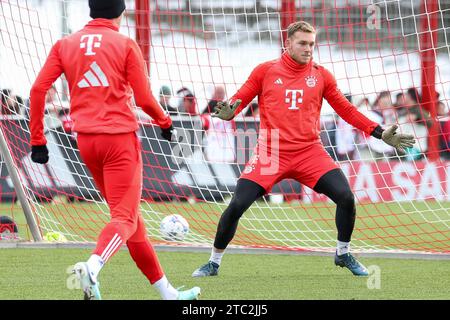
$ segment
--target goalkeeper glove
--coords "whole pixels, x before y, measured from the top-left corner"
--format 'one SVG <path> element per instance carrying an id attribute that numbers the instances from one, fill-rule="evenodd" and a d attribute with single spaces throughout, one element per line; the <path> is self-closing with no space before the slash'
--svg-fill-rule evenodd
<path id="1" fill-rule="evenodd" d="M 42 145 L 38 146 L 32 146 L 31 149 L 31 158 L 33 162 L 43 164 L 47 163 L 49 159 L 48 152 L 46 145 Z"/>
<path id="2" fill-rule="evenodd" d="M 227 102 L 218 101 L 216 108 L 215 106 L 215 112 L 210 116 L 220 118 L 220 119 L 228 121 L 234 118 L 234 114 L 236 110 L 241 103 L 241 99 L 237 99 L 234 103 L 234 104 L 230 106 L 231 105 Z"/>
<path id="3" fill-rule="evenodd" d="M 381 139 L 386 143 L 389 145 L 393 146 L 397 151 L 404 152 L 406 148 L 410 148 L 414 145 L 415 141 L 414 136 L 409 134 L 405 134 L 397 133 L 396 131 L 398 127 L 397 125 L 392 125 L 392 126 L 382 132 Z"/>
<path id="4" fill-rule="evenodd" d="M 172 125 L 168 128 L 161 128 L 161 136 L 166 140 L 170 142 L 175 142 L 177 137 L 177 133 L 173 126 Z"/>

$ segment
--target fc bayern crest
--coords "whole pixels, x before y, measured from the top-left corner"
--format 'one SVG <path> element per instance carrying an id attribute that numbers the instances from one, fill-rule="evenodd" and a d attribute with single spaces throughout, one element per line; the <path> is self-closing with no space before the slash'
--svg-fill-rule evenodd
<path id="1" fill-rule="evenodd" d="M 259 155 L 257 154 L 253 154 L 248 163 L 246 165 L 243 172 L 244 174 L 248 174 L 255 170 L 256 163 L 257 163 L 259 159 Z"/>
<path id="2" fill-rule="evenodd" d="M 309 76 L 305 78 L 306 84 L 309 88 L 315 87 L 316 83 L 317 85 L 317 80 L 315 76 Z"/>

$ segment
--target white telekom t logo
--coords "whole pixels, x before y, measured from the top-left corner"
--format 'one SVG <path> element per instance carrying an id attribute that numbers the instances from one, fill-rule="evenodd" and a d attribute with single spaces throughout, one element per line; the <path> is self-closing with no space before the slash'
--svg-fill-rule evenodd
<path id="1" fill-rule="evenodd" d="M 86 49 L 85 55 L 89 56 L 93 55 L 97 54 L 93 51 L 93 48 L 99 48 L 101 44 L 102 35 L 100 34 L 90 34 L 86 35 L 83 35 L 80 40 L 80 48 L 84 49 L 85 47 Z M 95 39 L 99 39 L 96 42 Z M 84 40 L 87 39 L 86 41 Z"/>
<path id="2" fill-rule="evenodd" d="M 287 89 L 285 93 L 285 102 L 290 104 L 289 110 L 299 110 L 298 106 L 297 108 L 297 103 L 301 104 L 302 102 L 303 90 L 291 90 Z M 297 97 L 297 93 L 299 93 L 298 98 Z"/>

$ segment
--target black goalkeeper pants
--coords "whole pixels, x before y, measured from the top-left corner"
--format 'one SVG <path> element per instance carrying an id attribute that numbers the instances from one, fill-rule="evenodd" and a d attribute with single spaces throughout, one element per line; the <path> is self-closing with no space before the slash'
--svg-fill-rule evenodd
<path id="1" fill-rule="evenodd" d="M 347 179 L 341 169 L 335 169 L 328 172 L 321 177 L 314 188 L 314 191 L 324 194 L 337 204 L 336 213 L 336 223 L 338 234 L 338 240 L 344 242 L 350 242 L 355 222 L 356 212 L 354 196 L 351 190 Z M 239 220 L 245 211 L 259 198 L 265 194 L 265 190 L 261 186 L 254 182 L 246 179 L 239 179 L 237 183 L 236 189 L 229 205 L 220 218 L 214 243 L 214 247 L 218 249 L 225 249 L 233 238 L 237 229 Z"/>

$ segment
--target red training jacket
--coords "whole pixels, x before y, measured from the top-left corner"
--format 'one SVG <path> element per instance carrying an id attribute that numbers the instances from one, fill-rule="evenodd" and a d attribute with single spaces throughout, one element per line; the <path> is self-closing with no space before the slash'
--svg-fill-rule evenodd
<path id="1" fill-rule="evenodd" d="M 258 140 L 259 145 L 283 151 L 299 150 L 313 143 L 320 143 L 320 113 L 324 97 L 338 114 L 347 122 L 353 126 L 367 133 L 371 134 L 378 124 L 370 120 L 358 111 L 345 97 L 338 88 L 334 76 L 323 67 L 313 62 L 305 65 L 299 65 L 286 51 L 281 58 L 260 64 L 252 72 L 248 79 L 232 98 L 231 103 L 240 98 L 242 102 L 236 111 L 235 116 L 257 96 L 260 112 L 260 132 Z M 273 141 L 276 137 L 274 130 L 278 128 L 279 145 Z"/>
<path id="2" fill-rule="evenodd" d="M 93 19 L 83 29 L 58 41 L 52 48 L 44 65 L 31 89 L 30 98 L 30 119 L 31 145 L 43 145 L 47 143 L 43 130 L 43 123 L 46 93 L 56 79 L 63 73 L 68 81 L 71 99 L 70 108 L 70 116 L 73 121 L 73 131 L 81 133 L 101 133 L 112 134 L 132 132 L 138 130 L 138 123 L 133 112 L 132 99 L 133 93 L 137 105 L 153 118 L 160 127 L 167 128 L 172 124 L 171 118 L 162 109 L 151 93 L 147 72 L 141 51 L 135 41 L 118 32 L 119 28 L 107 19 Z"/>

